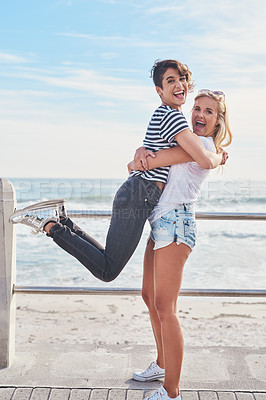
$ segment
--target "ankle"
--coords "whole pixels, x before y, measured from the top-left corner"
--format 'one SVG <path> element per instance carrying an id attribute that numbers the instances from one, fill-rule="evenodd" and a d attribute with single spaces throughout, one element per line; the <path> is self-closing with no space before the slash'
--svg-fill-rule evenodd
<path id="1" fill-rule="evenodd" d="M 173 389 L 175 390 L 168 388 L 168 387 L 164 385 L 164 387 L 167 393 L 168 397 L 175 399 L 178 397 L 179 393 L 179 392 L 178 388 Z"/>
<path id="2" fill-rule="evenodd" d="M 165 369 L 164 363 L 161 359 L 157 358 L 156 361 L 157 365 L 162 369 Z"/>
<path id="3" fill-rule="evenodd" d="M 54 222 L 49 222 L 44 226 L 43 230 L 47 233 L 49 234 L 50 230 L 55 224 Z"/>

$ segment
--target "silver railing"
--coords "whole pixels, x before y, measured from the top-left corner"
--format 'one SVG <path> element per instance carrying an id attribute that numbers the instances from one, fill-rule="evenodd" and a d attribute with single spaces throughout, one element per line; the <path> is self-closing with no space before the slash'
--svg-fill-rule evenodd
<path id="1" fill-rule="evenodd" d="M 242 213 L 222 212 L 216 213 L 218 212 L 196 212 L 196 219 L 207 220 L 254 220 L 252 221 L 259 220 L 266 221 L 266 213 Z M 67 212 L 70 218 L 96 218 L 111 217 L 111 211 L 97 210 L 71 210 Z"/>
<path id="2" fill-rule="evenodd" d="M 135 288 L 109 288 L 77 287 L 65 287 L 25 286 L 15 286 L 14 284 L 13 291 L 14 294 L 48 294 L 55 295 L 53 294 L 62 295 L 117 295 L 121 296 L 126 295 L 141 295 L 141 289 Z M 211 297 L 266 297 L 266 290 L 257 290 L 217 289 L 181 289 L 179 293 L 180 296 L 184 296 Z"/>
<path id="3" fill-rule="evenodd" d="M 141 289 L 137 288 L 106 288 L 84 287 L 47 287 L 43 286 L 39 287 L 33 286 L 17 286 L 13 285 L 13 293 L 18 294 L 47 294 L 70 295 L 133 295 L 141 295 Z M 180 289 L 180 296 L 220 297 L 266 297 L 266 290 L 252 290 L 220 289 Z M 243 220 L 266 221 L 266 213 L 231 213 L 225 212 L 221 213 L 213 212 L 196 212 L 196 219 L 207 220 Z M 95 210 L 69 210 L 68 215 L 72 218 L 106 218 L 111 216 L 111 211 Z"/>

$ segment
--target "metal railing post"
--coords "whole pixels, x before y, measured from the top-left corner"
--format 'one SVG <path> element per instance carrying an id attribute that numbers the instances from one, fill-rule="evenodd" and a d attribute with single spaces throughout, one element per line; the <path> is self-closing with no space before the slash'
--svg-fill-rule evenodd
<path id="1" fill-rule="evenodd" d="M 0 178 L 0 367 L 3 368 L 8 367 L 11 363 L 15 355 L 15 311 L 16 313 L 15 296 L 13 293 L 13 285 L 15 284 L 16 274 L 16 246 L 14 225 L 9 222 L 9 216 L 14 211 L 15 205 L 15 191 L 12 184 L 6 179 Z"/>

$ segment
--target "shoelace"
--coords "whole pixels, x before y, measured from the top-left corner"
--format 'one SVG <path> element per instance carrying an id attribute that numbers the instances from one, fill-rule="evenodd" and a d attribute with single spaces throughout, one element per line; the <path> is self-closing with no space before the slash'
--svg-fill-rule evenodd
<path id="1" fill-rule="evenodd" d="M 154 369 L 155 367 L 155 362 L 153 361 L 154 362 L 150 362 L 152 363 L 148 366 L 146 370 L 141 373 L 141 375 L 144 375 L 148 372 Z"/>
<path id="2" fill-rule="evenodd" d="M 162 399 L 163 399 L 164 394 L 162 393 L 162 389 L 160 389 L 154 393 L 149 397 L 145 400 L 152 400 L 159 399 L 157 400 Z"/>
<path id="3" fill-rule="evenodd" d="M 28 222 L 30 223 L 31 231 L 32 234 L 36 235 L 41 231 L 40 228 L 40 222 L 41 222 L 38 216 L 36 215 L 32 215 L 34 216 L 28 216 Z"/>
<path id="4" fill-rule="evenodd" d="M 147 369 L 146 371 L 148 371 L 154 369 L 155 365 L 155 362 L 151 362 L 151 363 Z"/>

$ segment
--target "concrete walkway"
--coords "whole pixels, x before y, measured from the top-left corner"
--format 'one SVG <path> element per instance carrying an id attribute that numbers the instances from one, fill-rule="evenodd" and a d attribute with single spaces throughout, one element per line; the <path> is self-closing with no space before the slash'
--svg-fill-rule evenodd
<path id="1" fill-rule="evenodd" d="M 148 384 L 139 383 L 131 379 L 133 371 L 145 369 L 155 357 L 155 350 L 153 345 L 127 345 L 109 346 L 90 344 L 92 345 L 78 343 L 74 346 L 66 343 L 34 345 L 33 343 L 17 347 L 15 360 L 9 368 L 0 369 L 0 386 L 21 387 L 50 387 L 91 388 L 155 389 L 160 386 L 161 382 L 152 382 Z M 211 347 L 186 347 L 180 385 L 183 390 L 216 390 L 266 391 L 266 348 L 234 347 L 223 347 L 219 346 Z"/>
<path id="2" fill-rule="evenodd" d="M 137 382 L 130 379 L 133 371 L 148 367 L 149 362 L 154 359 L 154 346 L 102 346 L 75 344 L 74 348 L 68 344 L 60 344 L 38 345 L 17 346 L 16 357 L 10 368 L 0 369 L 0 400 L 142 400 L 162 385 L 161 381 L 146 383 Z M 266 348 L 217 347 L 186 347 L 180 387 L 182 392 L 183 400 L 266 400 Z"/>
<path id="3" fill-rule="evenodd" d="M 0 399 L 3 400 L 142 400 L 152 392 L 140 389 L 105 388 L 93 388 L 95 389 L 74 388 L 28 387 L 23 387 L 19 388 L 13 387 L 0 387 Z M 266 392 L 238 391 L 197 391 L 191 390 L 181 392 L 183 400 L 266 400 Z"/>

